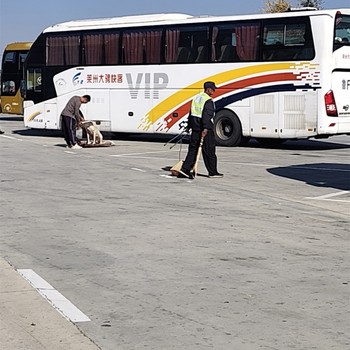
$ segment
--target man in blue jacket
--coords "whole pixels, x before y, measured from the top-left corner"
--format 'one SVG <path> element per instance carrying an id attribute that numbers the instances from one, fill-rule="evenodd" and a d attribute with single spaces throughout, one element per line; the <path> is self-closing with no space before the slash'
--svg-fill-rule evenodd
<path id="1" fill-rule="evenodd" d="M 178 176 L 181 177 L 193 179 L 194 177 L 191 171 L 195 163 L 196 157 L 202 137 L 204 138 L 203 147 L 202 147 L 204 163 L 208 172 L 208 177 L 223 177 L 223 174 L 219 173 L 217 169 L 217 162 L 213 119 L 215 114 L 215 107 L 214 102 L 211 97 L 214 93 L 216 89 L 215 83 L 210 81 L 204 82 L 204 91 L 195 96 L 192 101 L 190 114 L 188 120 L 188 128 L 193 130 L 192 131 L 187 155 Z"/>

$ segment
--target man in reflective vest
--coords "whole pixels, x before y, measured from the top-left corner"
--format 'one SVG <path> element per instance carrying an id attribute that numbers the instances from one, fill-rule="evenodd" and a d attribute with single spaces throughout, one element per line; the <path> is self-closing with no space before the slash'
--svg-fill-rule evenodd
<path id="1" fill-rule="evenodd" d="M 215 83 L 210 81 L 204 82 L 204 91 L 195 96 L 192 102 L 190 114 L 188 120 L 188 128 L 192 130 L 191 136 L 188 149 L 188 152 L 178 176 L 179 177 L 194 179 L 194 177 L 191 171 L 193 169 L 202 136 L 204 139 L 202 148 L 203 156 L 203 160 L 208 172 L 208 177 L 223 177 L 223 174 L 219 173 L 217 169 L 217 159 L 215 149 L 215 141 L 213 119 L 215 112 L 214 102 L 211 97 L 214 93 L 216 89 Z"/>

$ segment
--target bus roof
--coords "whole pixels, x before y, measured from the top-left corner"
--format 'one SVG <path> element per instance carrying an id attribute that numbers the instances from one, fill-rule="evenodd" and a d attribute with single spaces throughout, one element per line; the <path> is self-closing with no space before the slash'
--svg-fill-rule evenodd
<path id="1" fill-rule="evenodd" d="M 207 15 L 201 16 L 194 16 L 187 14 L 176 13 L 160 14 L 154 14 L 105 18 L 78 20 L 60 23 L 49 27 L 44 30 L 43 33 L 69 31 L 118 28 L 131 27 L 150 26 L 179 24 L 200 23 L 236 20 L 244 20 L 264 18 L 296 17 L 303 15 L 311 16 L 326 15 L 335 16 L 337 12 L 344 13 L 350 15 L 350 9 L 334 9 L 332 10 L 298 11 L 293 11 L 280 13 L 258 14 L 226 16 L 211 16 Z"/>
<path id="2" fill-rule="evenodd" d="M 162 24 L 165 22 L 176 23 L 179 21 L 188 19 L 194 17 L 188 14 L 172 13 L 167 14 L 157 14 L 141 15 L 129 16 L 106 18 L 88 19 L 71 21 L 58 24 L 52 26 L 44 30 L 44 32 L 73 30 L 82 29 L 88 29 L 110 27 L 123 27 L 131 25 L 134 26 L 147 25 Z"/>
<path id="3" fill-rule="evenodd" d="M 32 42 L 13 42 L 15 43 L 10 43 L 6 45 L 5 50 L 6 51 L 12 51 L 29 50 L 31 48 Z"/>

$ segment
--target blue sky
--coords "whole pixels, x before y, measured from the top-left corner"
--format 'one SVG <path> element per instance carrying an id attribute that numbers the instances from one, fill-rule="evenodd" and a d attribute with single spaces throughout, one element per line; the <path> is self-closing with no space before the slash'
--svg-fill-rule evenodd
<path id="1" fill-rule="evenodd" d="M 118 16 L 155 13 L 167 13 L 171 12 L 184 13 L 195 15 L 227 15 L 261 13 L 265 2 L 264 0 L 148 0 L 92 0 L 57 0 L 53 1 L 47 0 L 0 0 L 0 57 L 7 43 L 18 41 L 34 41 L 36 38 L 45 28 L 57 23 L 78 19 L 93 18 L 116 17 Z M 323 4 L 323 8 L 350 8 L 350 0 L 325 0 Z M 296 5 L 297 0 L 293 0 L 291 4 Z"/>

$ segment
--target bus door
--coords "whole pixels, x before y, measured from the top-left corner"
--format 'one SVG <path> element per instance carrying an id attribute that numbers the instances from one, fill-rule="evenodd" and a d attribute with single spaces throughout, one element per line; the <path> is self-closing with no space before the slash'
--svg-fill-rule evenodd
<path id="1" fill-rule="evenodd" d="M 42 85 L 42 69 L 38 67 L 39 68 L 28 68 L 26 72 L 26 94 L 25 99 L 28 101 L 32 101 L 35 103 L 41 102 L 43 100 L 42 96 L 43 92 Z"/>

